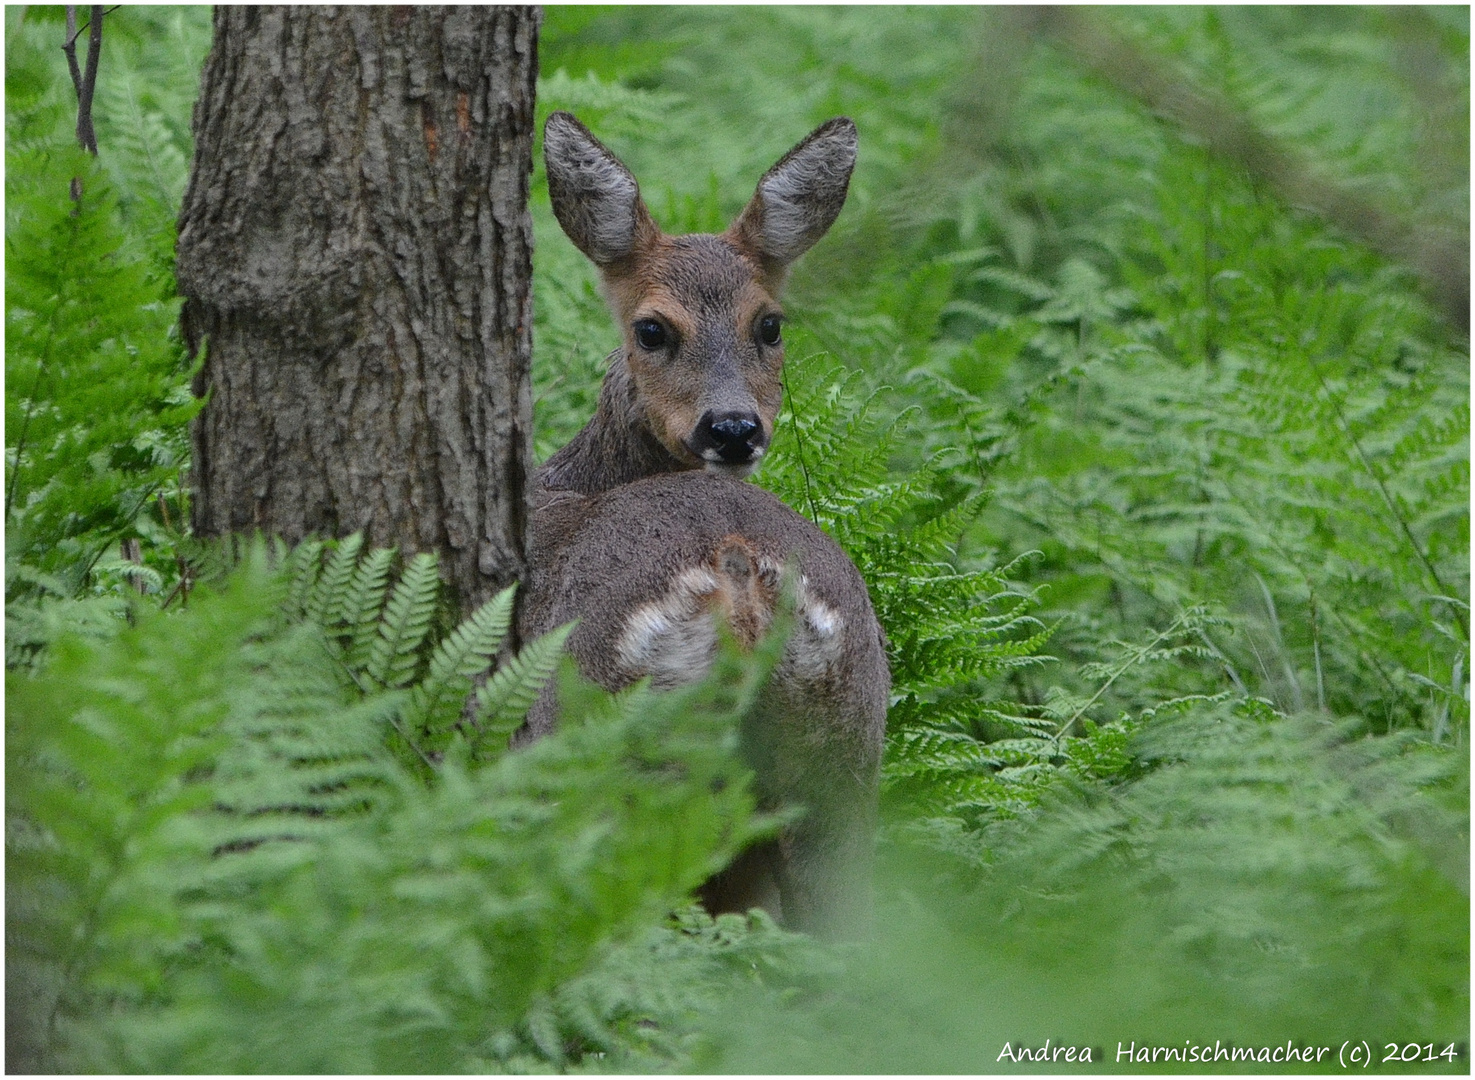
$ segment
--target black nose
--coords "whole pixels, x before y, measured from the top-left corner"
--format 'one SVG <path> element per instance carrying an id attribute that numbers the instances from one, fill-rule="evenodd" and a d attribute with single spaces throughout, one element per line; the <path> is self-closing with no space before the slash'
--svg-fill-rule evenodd
<path id="1" fill-rule="evenodd" d="M 743 463 L 751 460 L 757 447 L 754 443 L 754 435 L 762 430 L 756 414 L 735 412 L 716 414 L 708 411 L 697 426 L 696 440 L 705 458 L 711 459 L 709 451 L 714 452 L 718 459 L 727 463 Z"/>

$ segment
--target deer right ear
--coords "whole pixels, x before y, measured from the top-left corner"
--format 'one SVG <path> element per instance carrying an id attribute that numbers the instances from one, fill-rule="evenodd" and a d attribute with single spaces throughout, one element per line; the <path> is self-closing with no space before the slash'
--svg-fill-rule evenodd
<path id="1" fill-rule="evenodd" d="M 569 112 L 557 111 L 548 116 L 544 130 L 544 155 L 552 208 L 563 230 L 578 248 L 601 268 L 630 256 L 656 229 L 641 199 L 637 182 L 628 169 Z"/>

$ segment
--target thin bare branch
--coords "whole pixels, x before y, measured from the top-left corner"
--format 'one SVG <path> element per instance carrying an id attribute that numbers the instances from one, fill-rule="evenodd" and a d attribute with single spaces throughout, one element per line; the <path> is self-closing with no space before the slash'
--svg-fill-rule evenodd
<path id="1" fill-rule="evenodd" d="M 79 145 L 96 157 L 98 150 L 92 116 L 92 108 L 102 43 L 102 25 L 105 12 L 103 5 L 92 5 L 91 10 L 88 43 L 88 53 L 85 72 L 78 87 L 78 116 L 76 132 Z M 73 47 L 72 57 L 75 64 Z"/>
<path id="2" fill-rule="evenodd" d="M 67 58 L 69 71 L 75 92 L 80 100 L 81 95 L 82 79 L 81 72 L 76 57 L 75 43 L 78 32 L 76 24 L 76 5 L 67 5 L 65 9 L 66 13 L 66 40 L 62 48 Z"/>
<path id="3" fill-rule="evenodd" d="M 67 58 L 69 72 L 78 101 L 78 113 L 76 135 L 79 145 L 94 156 L 98 153 L 92 112 L 102 39 L 102 25 L 104 16 L 117 8 L 104 9 L 101 5 L 91 5 L 89 21 L 83 28 L 77 28 L 76 5 L 66 5 L 66 39 L 62 49 Z M 76 54 L 76 42 L 83 29 L 88 30 L 88 51 L 85 74 L 79 65 Z M 79 199 L 78 183 L 73 182 L 73 200 Z"/>

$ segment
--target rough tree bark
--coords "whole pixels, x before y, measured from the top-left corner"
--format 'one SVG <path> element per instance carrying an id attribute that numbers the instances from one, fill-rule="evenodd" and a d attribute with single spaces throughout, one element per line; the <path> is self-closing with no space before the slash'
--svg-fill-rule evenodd
<path id="1" fill-rule="evenodd" d="M 440 553 L 442 573 L 464 606 L 478 603 L 521 573 L 525 547 L 525 475 L 530 462 L 530 219 L 528 206 L 539 12 L 533 8 L 275 8 L 219 6 L 194 118 L 195 155 L 179 224 L 177 271 L 186 341 L 208 353 L 194 389 L 210 397 L 193 428 L 193 526 L 203 537 L 260 529 L 294 542 L 309 534 L 341 536 L 362 529 L 372 544 Z"/>

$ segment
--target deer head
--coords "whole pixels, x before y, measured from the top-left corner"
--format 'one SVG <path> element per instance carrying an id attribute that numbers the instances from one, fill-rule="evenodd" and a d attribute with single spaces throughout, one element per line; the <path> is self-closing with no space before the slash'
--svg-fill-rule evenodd
<path id="1" fill-rule="evenodd" d="M 724 233 L 668 236 L 656 225 L 640 196 L 639 185 L 625 165 L 568 112 L 554 112 L 545 125 L 544 151 L 553 210 L 566 235 L 599 269 L 604 294 L 624 337 L 623 355 L 641 422 L 676 460 L 687 467 L 744 477 L 756 467 L 769 445 L 781 399 L 783 311 L 777 299 L 789 266 L 827 232 L 843 206 L 857 150 L 857 132 L 849 118 L 835 118 L 820 126 L 765 173 L 747 207 Z"/>

